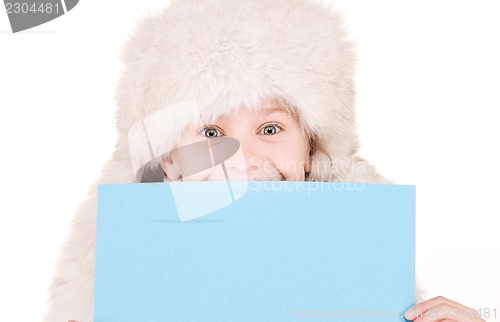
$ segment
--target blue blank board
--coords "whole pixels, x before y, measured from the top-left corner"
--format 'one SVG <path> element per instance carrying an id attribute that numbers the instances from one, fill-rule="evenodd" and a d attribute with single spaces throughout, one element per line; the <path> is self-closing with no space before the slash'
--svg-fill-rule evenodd
<path id="1" fill-rule="evenodd" d="M 172 191 L 176 185 L 183 185 L 181 190 L 192 193 L 183 200 L 203 208 L 202 193 L 220 188 L 220 182 L 163 183 L 100 185 L 98 193 L 95 287 L 95 322 L 125 321 L 291 321 L 309 319 L 339 319 L 405 321 L 401 314 L 415 303 L 415 186 L 366 184 L 304 182 L 256 182 L 241 183 L 245 192 L 240 198 L 216 211 L 192 220 L 180 222 Z"/>

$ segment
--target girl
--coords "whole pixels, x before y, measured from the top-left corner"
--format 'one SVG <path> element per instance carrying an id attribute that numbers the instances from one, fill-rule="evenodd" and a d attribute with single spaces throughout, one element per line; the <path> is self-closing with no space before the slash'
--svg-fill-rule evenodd
<path id="1" fill-rule="evenodd" d="M 346 39 L 339 17 L 323 5 L 306 0 L 264 0 L 246 1 L 224 0 L 175 0 L 162 14 L 144 19 L 125 48 L 123 59 L 126 68 L 121 76 L 117 92 L 117 124 L 119 136 L 113 157 L 104 167 L 99 183 L 122 183 L 156 181 L 205 180 L 219 180 L 226 176 L 230 179 L 336 181 L 376 183 L 389 183 L 367 162 L 357 155 L 357 137 L 355 133 L 354 112 L 353 57 L 351 45 Z M 50 293 L 50 305 L 44 321 L 93 321 L 96 190 L 94 185 L 88 199 L 77 212 L 73 223 L 71 236 L 59 261 Z M 182 158 L 181 148 L 213 136 L 229 136 L 238 140 L 241 148 L 235 156 L 227 160 L 226 170 L 222 165 L 200 171 L 187 171 L 184 164 L 195 157 Z M 458 303 L 439 297 L 418 304 L 407 312 L 406 318 L 418 321 L 444 320 L 448 311 L 448 321 L 482 321 L 472 310 Z"/>

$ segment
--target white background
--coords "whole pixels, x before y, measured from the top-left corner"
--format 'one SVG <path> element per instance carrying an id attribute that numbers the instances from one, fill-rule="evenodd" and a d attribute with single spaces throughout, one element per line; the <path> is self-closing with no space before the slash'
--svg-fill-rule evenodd
<path id="1" fill-rule="evenodd" d="M 335 7 L 344 15 L 351 39 L 357 44 L 358 129 L 362 145 L 360 154 L 377 166 L 381 173 L 399 183 L 417 185 L 417 274 L 425 288 L 427 297 L 444 295 L 471 307 L 496 309 L 497 318 L 487 321 L 500 321 L 500 263 L 499 147 L 500 129 L 500 5 L 497 0 L 455 1 L 366 1 L 338 0 Z M 22 33 L 12 35 L 6 13 L 0 11 L 0 132 L 2 187 L 0 203 L 0 321 L 39 321 L 43 305 L 43 298 L 57 250 L 65 235 L 68 222 L 113 149 L 115 137 L 114 122 L 114 89 L 121 65 L 118 60 L 121 46 L 133 29 L 134 22 L 145 14 L 162 8 L 169 1 L 95 1 L 85 0 L 63 17 Z"/>

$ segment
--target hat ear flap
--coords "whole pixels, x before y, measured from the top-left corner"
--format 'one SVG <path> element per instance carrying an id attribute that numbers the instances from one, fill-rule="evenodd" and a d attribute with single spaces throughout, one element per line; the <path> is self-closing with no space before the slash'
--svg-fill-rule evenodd
<path id="1" fill-rule="evenodd" d="M 325 153 L 319 150 L 311 150 L 309 174 L 306 181 L 334 181 L 333 172 L 333 166 L 331 158 Z"/>

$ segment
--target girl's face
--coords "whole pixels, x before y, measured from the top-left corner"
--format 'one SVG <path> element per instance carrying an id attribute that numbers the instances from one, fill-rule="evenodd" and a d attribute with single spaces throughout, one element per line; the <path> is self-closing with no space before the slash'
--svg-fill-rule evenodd
<path id="1" fill-rule="evenodd" d="M 253 112 L 243 107 L 237 112 L 227 117 L 221 117 L 213 124 L 208 124 L 198 128 L 192 125 L 186 129 L 177 148 L 204 140 L 208 137 L 216 137 L 225 136 L 233 138 L 240 142 L 240 148 L 238 152 L 224 162 L 229 180 L 282 180 L 305 181 L 305 171 L 309 171 L 311 162 L 309 142 L 296 117 L 291 114 L 274 101 L 262 101 L 261 109 Z M 182 177 L 176 166 L 183 160 L 173 153 L 171 159 L 162 161 L 162 167 L 166 175 L 165 181 L 193 181 L 226 180 L 223 167 L 219 165 L 198 173 Z"/>

